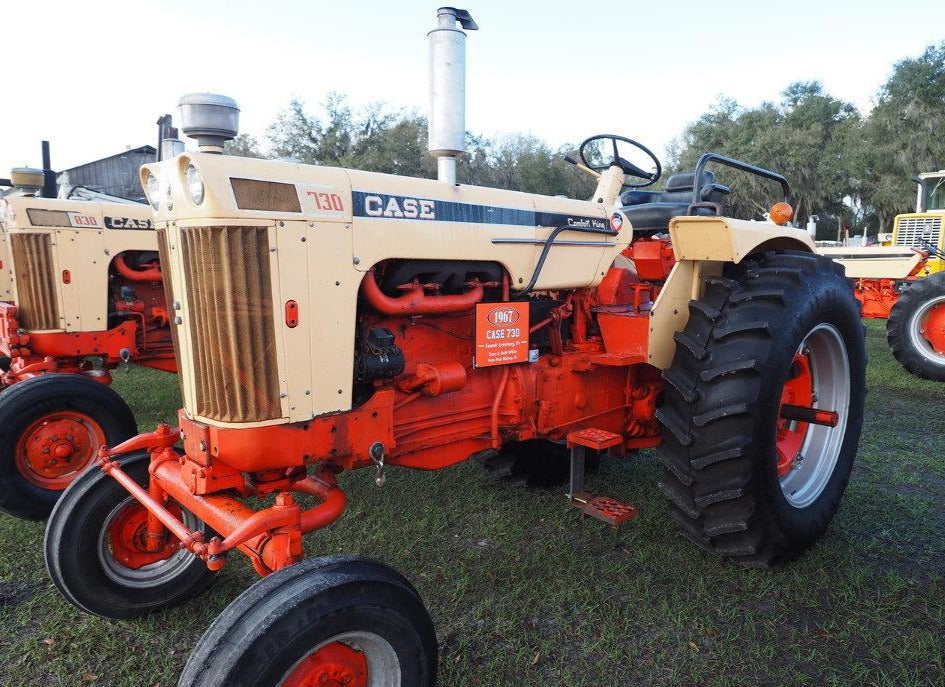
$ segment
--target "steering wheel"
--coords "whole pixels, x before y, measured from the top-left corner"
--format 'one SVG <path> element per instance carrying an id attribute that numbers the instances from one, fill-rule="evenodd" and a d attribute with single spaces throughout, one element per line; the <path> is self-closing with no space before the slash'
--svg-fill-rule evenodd
<path id="1" fill-rule="evenodd" d="M 581 161 L 587 168 L 597 171 L 602 171 L 614 165 L 618 165 L 625 175 L 637 177 L 645 180 L 645 182 L 634 184 L 625 182 L 623 186 L 631 188 L 640 188 L 652 185 L 661 177 L 662 169 L 660 162 L 653 152 L 640 143 L 626 137 L 609 134 L 602 134 L 588 138 L 581 143 L 579 150 Z M 627 143 L 643 152 L 654 162 L 656 172 L 650 173 L 645 171 L 620 156 L 617 147 L 618 140 Z M 584 153 L 588 145 L 600 140 L 610 142 L 613 153 L 612 158 L 605 163 L 591 164 Z"/>

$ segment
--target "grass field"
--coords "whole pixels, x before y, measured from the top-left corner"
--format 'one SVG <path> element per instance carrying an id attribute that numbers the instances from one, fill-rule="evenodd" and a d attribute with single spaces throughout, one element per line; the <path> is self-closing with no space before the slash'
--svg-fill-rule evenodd
<path id="1" fill-rule="evenodd" d="M 633 523 L 614 530 L 567 507 L 560 489 L 534 491 L 490 482 L 471 464 L 432 473 L 391 470 L 384 489 L 376 489 L 370 470 L 342 476 L 351 507 L 337 525 L 306 538 L 306 553 L 356 552 L 389 562 L 410 577 L 423 596 L 439 631 L 441 685 L 568 685 L 604 687 L 630 685 L 945 685 L 945 386 L 911 378 L 893 360 L 885 345 L 883 322 L 870 322 L 867 415 L 857 464 L 840 511 L 823 541 L 801 560 L 781 571 L 745 570 L 710 557 L 678 537 L 655 486 L 660 470 L 650 452 L 623 463 L 605 463 L 589 487 L 636 504 L 643 514 Z M 83 615 L 61 599 L 46 577 L 42 554 L 43 525 L 0 515 L 0 685 L 173 686 L 194 642 L 223 607 L 256 578 L 241 556 L 232 556 L 209 593 L 180 608 L 137 622 L 114 622 Z M 175 377 L 136 369 L 116 375 L 116 386 L 137 411 L 141 428 L 149 430 L 158 419 L 172 419 L 178 402 Z"/>

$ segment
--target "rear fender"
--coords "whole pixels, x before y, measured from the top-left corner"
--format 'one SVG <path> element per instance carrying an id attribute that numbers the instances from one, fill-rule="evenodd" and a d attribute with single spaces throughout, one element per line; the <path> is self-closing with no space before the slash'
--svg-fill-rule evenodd
<path id="1" fill-rule="evenodd" d="M 674 333 L 685 329 L 689 316 L 688 301 L 702 298 L 706 279 L 721 275 L 726 263 L 739 263 L 751 254 L 773 250 L 789 250 L 814 252 L 815 245 L 806 231 L 790 227 L 779 226 L 766 222 L 756 222 L 720 217 L 705 217 L 688 216 L 675 218 L 670 225 L 670 234 L 676 262 L 651 311 L 648 359 L 650 364 L 664 370 L 671 365 L 675 351 Z"/>

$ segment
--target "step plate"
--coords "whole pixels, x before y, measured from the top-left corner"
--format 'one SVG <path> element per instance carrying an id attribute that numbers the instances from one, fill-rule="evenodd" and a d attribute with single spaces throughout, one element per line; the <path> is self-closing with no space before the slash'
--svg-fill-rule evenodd
<path id="1" fill-rule="evenodd" d="M 582 494 L 572 498 L 572 504 L 584 513 L 614 526 L 620 525 L 637 516 L 639 512 L 637 508 L 613 498 L 604 496 L 586 496 Z"/>

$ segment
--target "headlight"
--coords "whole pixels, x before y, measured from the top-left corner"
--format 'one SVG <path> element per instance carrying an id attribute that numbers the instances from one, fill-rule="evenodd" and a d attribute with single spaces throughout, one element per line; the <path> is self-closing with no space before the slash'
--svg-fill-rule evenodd
<path id="1" fill-rule="evenodd" d="M 187 165 L 185 176 L 186 186 L 192 200 L 195 205 L 200 205 L 204 198 L 204 185 L 199 171 L 193 163 Z"/>
<path id="2" fill-rule="evenodd" d="M 155 211 L 159 210 L 160 206 L 161 191 L 159 179 L 152 173 L 148 172 L 146 178 L 145 191 L 150 204 Z"/>

